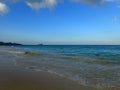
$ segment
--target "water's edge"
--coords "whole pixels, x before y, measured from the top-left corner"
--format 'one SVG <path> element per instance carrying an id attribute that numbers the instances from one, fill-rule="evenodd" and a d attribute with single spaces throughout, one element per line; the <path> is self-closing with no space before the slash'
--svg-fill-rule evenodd
<path id="1" fill-rule="evenodd" d="M 14 47 L 19 50 L 17 52 L 17 50 L 11 53 L 15 53 L 16 57 L 16 65 L 21 66 L 27 69 L 30 69 L 38 71 L 44 71 L 58 75 L 64 77 L 68 78 L 77 82 L 83 85 L 88 86 L 99 88 L 120 88 L 120 84 L 119 86 L 120 80 L 120 60 L 117 56 L 117 58 L 114 58 L 114 56 L 107 57 L 103 55 L 104 56 L 96 55 L 90 55 L 86 54 L 82 55 L 67 55 L 57 54 L 51 53 L 39 52 L 33 49 L 34 50 L 18 47 Z"/>

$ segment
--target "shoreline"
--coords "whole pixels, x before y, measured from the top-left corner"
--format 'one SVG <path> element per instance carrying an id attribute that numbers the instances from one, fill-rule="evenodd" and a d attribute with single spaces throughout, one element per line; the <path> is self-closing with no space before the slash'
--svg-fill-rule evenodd
<path id="1" fill-rule="evenodd" d="M 12 47 L 0 46 L 0 90 L 101 90 L 99 89 L 98 89 L 81 85 L 76 82 L 71 80 L 64 77 L 63 77 L 53 74 L 47 72 L 39 71 L 35 71 L 31 69 L 26 69 L 22 67 L 18 66 L 15 65 L 15 60 L 16 58 L 14 56 L 15 51 L 17 51 L 18 50 L 18 53 L 16 54 L 20 54 L 20 53 L 25 51 L 23 50 L 24 51 L 21 50 L 19 51 L 17 48 Z M 120 90 L 120 89 L 104 89 L 107 90 Z"/>

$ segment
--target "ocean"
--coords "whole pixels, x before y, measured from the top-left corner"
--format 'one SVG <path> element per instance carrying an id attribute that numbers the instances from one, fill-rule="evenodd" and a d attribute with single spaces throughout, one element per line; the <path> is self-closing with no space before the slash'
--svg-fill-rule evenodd
<path id="1" fill-rule="evenodd" d="M 38 71 L 44 71 L 56 74 L 75 81 L 81 84 L 86 86 L 90 86 L 100 88 L 104 88 L 108 87 L 112 88 L 115 87 L 120 88 L 120 46 L 118 45 L 45 45 L 41 46 L 33 45 L 26 45 L 22 46 L 17 46 L 18 48 L 23 49 L 26 51 L 28 51 L 46 54 L 46 55 L 50 55 L 48 56 L 38 57 L 37 55 L 35 59 L 26 60 L 22 60 L 22 63 L 18 62 L 19 65 L 23 65 L 23 67 Z"/>

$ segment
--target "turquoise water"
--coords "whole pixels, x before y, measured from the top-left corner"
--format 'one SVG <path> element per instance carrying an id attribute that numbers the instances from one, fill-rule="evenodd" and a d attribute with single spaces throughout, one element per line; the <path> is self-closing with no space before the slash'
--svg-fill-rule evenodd
<path id="1" fill-rule="evenodd" d="M 31 68 L 35 70 L 40 70 L 45 71 L 59 75 L 73 80 L 79 83 L 84 85 L 89 86 L 100 88 L 111 87 L 115 87 L 120 88 L 120 46 L 116 45 L 110 45 L 112 46 L 106 45 L 46 45 L 42 46 L 20 46 L 19 48 L 25 49 L 27 51 L 31 51 L 38 52 L 46 54 L 49 54 L 49 56 L 39 57 L 33 59 L 33 58 L 28 61 L 24 60 L 21 61 L 24 62 L 20 65 L 23 65 L 28 68 Z"/>
<path id="2" fill-rule="evenodd" d="M 19 46 L 22 48 L 29 49 L 40 52 L 50 53 L 57 54 L 68 55 L 72 55 L 87 54 L 87 55 L 94 54 L 109 55 L 120 55 L 120 46 L 118 45 L 48 45 L 40 46 L 28 45 L 28 46 L 26 45 L 24 46 Z"/>

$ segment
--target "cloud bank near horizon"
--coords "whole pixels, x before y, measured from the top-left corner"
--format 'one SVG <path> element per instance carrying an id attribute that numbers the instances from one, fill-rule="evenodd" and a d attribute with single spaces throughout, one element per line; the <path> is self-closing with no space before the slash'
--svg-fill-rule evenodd
<path id="1" fill-rule="evenodd" d="M 7 5 L 8 1 L 10 3 L 20 2 L 21 1 L 25 3 L 26 3 L 26 5 L 33 9 L 38 10 L 42 8 L 46 8 L 50 9 L 55 7 L 59 2 L 64 1 L 66 0 L 0 0 L 0 15 L 2 15 L 8 12 L 9 10 L 8 6 Z M 111 2 L 116 3 L 120 3 L 120 0 L 67 0 L 74 3 L 81 3 L 88 4 L 97 5 L 101 5 Z"/>

